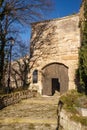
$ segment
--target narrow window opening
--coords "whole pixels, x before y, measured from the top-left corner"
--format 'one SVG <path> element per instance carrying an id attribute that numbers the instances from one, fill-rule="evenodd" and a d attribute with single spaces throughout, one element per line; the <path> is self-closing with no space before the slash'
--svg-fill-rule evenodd
<path id="1" fill-rule="evenodd" d="M 33 83 L 37 83 L 38 81 L 38 70 L 34 70 L 33 73 Z"/>

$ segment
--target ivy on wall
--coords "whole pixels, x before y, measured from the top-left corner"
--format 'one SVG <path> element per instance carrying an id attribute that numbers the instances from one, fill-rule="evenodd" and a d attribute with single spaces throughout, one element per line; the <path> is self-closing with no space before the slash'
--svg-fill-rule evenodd
<path id="1" fill-rule="evenodd" d="M 79 83 L 78 90 L 81 92 L 85 92 L 86 95 L 87 93 L 87 0 L 84 0 L 83 2 L 84 12 L 83 16 L 84 14 L 83 18 L 84 16 L 84 18 L 82 22 L 83 22 L 81 25 L 81 40 L 82 38 L 81 43 L 81 47 L 79 53 L 79 67 L 77 73 L 78 71 L 77 75 L 78 73 Z"/>

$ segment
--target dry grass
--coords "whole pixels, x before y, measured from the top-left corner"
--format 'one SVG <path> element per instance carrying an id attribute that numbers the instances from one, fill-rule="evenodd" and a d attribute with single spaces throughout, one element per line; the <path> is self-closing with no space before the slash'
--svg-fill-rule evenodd
<path id="1" fill-rule="evenodd" d="M 13 105 L 3 109 L 2 111 L 1 109 L 0 116 L 0 128 L 3 128 L 1 129 L 0 130 L 11 130 L 10 129 L 15 130 L 16 130 L 16 127 L 18 127 L 18 130 L 22 130 L 23 127 L 26 130 L 32 130 L 37 129 L 37 130 L 41 129 L 46 130 L 51 130 L 51 127 L 53 127 L 52 130 L 56 130 L 54 129 L 54 125 L 56 129 L 57 123 L 57 111 L 58 99 L 58 95 L 57 95 L 53 97 L 41 97 L 33 98 L 21 101 L 20 103 L 16 104 Z M 13 126 L 14 129 L 12 129 L 12 126 Z M 8 129 L 8 126 L 10 128 Z"/>

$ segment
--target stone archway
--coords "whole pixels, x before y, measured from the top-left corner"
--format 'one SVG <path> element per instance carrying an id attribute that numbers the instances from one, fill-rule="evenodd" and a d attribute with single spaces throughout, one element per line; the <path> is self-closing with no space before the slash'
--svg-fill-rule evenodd
<path id="1" fill-rule="evenodd" d="M 42 93 L 44 95 L 52 95 L 56 92 L 55 91 L 61 92 L 59 93 L 63 93 L 67 91 L 68 89 L 68 79 L 69 81 L 68 76 L 68 67 L 63 64 L 57 63 L 52 63 L 47 65 L 43 68 L 42 69 L 43 73 L 42 80 L 42 88 L 43 86 Z"/>

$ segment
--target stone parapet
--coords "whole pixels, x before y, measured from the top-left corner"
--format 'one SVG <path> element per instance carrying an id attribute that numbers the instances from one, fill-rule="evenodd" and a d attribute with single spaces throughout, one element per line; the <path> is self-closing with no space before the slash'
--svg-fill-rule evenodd
<path id="1" fill-rule="evenodd" d="M 60 113 L 60 125 L 63 129 L 64 130 L 87 130 L 87 126 L 83 126 L 81 123 L 77 122 L 74 121 L 70 119 L 70 115 L 71 116 L 69 113 L 62 109 L 62 111 Z"/>
<path id="2" fill-rule="evenodd" d="M 22 100 L 25 99 L 31 98 L 32 97 L 36 97 L 37 95 L 37 91 L 33 90 L 34 91 L 29 90 L 26 90 L 18 92 L 5 95 L 0 97 L 0 109 L 1 109 L 10 105 L 17 103 Z"/>

